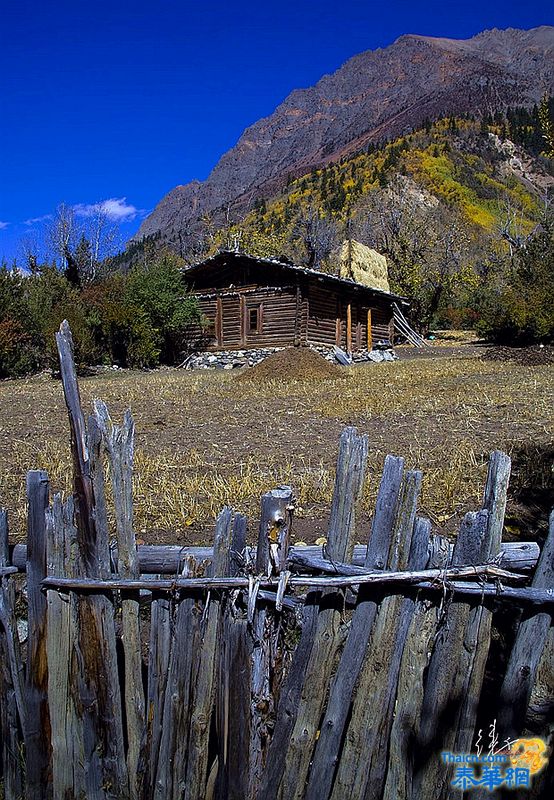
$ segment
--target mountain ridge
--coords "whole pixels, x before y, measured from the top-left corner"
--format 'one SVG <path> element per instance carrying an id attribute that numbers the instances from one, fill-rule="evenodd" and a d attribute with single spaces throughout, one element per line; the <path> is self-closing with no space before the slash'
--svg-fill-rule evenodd
<path id="1" fill-rule="evenodd" d="M 554 90 L 554 26 L 542 26 L 526 31 L 511 29 L 484 31 L 469 39 L 452 39 L 405 34 L 385 48 L 364 51 L 350 58 L 334 72 L 323 76 L 311 87 L 293 90 L 272 113 L 246 128 L 235 145 L 222 156 L 204 182 L 194 181 L 171 189 L 143 222 L 133 241 L 158 234 L 170 243 L 178 230 L 180 236 L 191 235 L 206 213 L 222 220 L 224 213 L 242 214 L 256 200 L 283 186 L 288 178 L 340 159 L 374 143 L 400 135 L 421 124 L 425 119 L 453 113 L 490 113 L 510 105 L 531 106 L 547 91 Z"/>

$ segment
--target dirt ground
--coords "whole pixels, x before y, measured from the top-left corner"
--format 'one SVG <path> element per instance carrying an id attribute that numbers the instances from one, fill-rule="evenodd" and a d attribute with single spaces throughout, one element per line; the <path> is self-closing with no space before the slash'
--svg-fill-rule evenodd
<path id="1" fill-rule="evenodd" d="M 546 509 L 554 502 L 552 474 L 552 407 L 554 367 L 486 359 L 483 350 L 470 341 L 452 345 L 442 342 L 422 351 L 399 348 L 399 361 L 345 368 L 336 377 L 290 379 L 238 380 L 237 371 L 110 371 L 80 380 L 83 405 L 88 412 L 94 397 L 106 400 L 115 421 L 129 405 L 136 420 L 135 525 L 139 537 L 146 542 L 209 543 L 215 514 L 226 503 L 249 515 L 252 539 L 255 532 L 260 493 L 284 482 L 293 486 L 298 501 L 293 539 L 310 542 L 325 534 L 333 483 L 338 438 L 344 425 L 354 425 L 369 436 L 368 478 L 359 525 L 359 541 L 365 540 L 385 454 L 403 455 L 407 467 L 424 470 L 421 510 L 430 517 L 437 532 L 454 533 L 464 512 L 478 507 L 483 490 L 488 455 L 494 448 L 509 451 L 515 463 L 508 521 L 508 536 L 532 539 L 544 530 Z M 67 421 L 60 382 L 45 374 L 27 379 L 0 383 L 0 503 L 9 509 L 13 538 L 20 538 L 24 531 L 25 470 L 44 467 L 50 474 L 53 491 L 70 491 L 70 467 Z"/>

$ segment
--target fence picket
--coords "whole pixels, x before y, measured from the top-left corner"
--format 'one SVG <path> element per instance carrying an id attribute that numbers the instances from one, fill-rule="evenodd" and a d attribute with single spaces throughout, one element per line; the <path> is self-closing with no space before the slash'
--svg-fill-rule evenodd
<path id="1" fill-rule="evenodd" d="M 261 797 L 296 798 L 303 794 L 313 748 L 315 744 L 329 680 L 335 665 L 336 656 L 343 639 L 341 626 L 344 609 L 344 595 L 340 592 L 323 592 L 319 600 L 319 607 L 313 644 L 309 652 L 302 680 L 303 687 L 293 715 L 276 720 L 291 732 L 285 758 L 278 756 L 279 775 L 274 767 L 263 782 Z M 368 436 L 358 436 L 355 428 L 346 428 L 341 435 L 326 551 L 329 558 L 344 561 L 351 558 L 354 545 L 356 509 L 363 489 L 368 448 Z"/>
<path id="2" fill-rule="evenodd" d="M 77 616 L 78 598 L 74 592 L 69 592 L 64 597 L 56 590 L 47 592 L 47 608 L 48 630 L 47 645 L 48 667 L 48 695 L 51 729 L 53 797 L 81 796 L 85 792 L 83 727 L 78 701 L 78 680 L 76 664 L 77 643 L 79 626 Z M 64 505 L 59 494 L 54 497 L 52 507 L 47 510 L 47 558 L 49 574 L 71 576 L 79 571 L 75 563 L 76 551 L 75 544 L 77 533 L 74 523 L 74 504 L 71 496 Z"/>
<path id="3" fill-rule="evenodd" d="M 184 788 L 183 800 L 205 800 L 208 775 L 209 759 L 209 732 L 215 694 L 216 667 L 219 651 L 221 625 L 220 612 L 222 600 L 210 593 L 204 611 L 200 643 L 195 666 L 193 699 L 191 716 L 186 778 Z M 212 577 L 225 576 L 229 574 L 232 525 L 232 510 L 226 506 L 218 516 L 214 538 L 214 555 L 211 567 Z"/>
<path id="4" fill-rule="evenodd" d="M 305 800 L 320 800 L 329 796 L 335 771 L 337 766 L 340 748 L 356 682 L 363 661 L 378 605 L 371 589 L 360 586 L 358 597 L 341 660 L 331 686 L 329 699 L 316 747 Z M 386 456 L 375 512 L 368 543 L 364 569 L 382 569 L 386 564 L 400 492 L 404 463 L 403 459 Z"/>
<path id="5" fill-rule="evenodd" d="M 267 612 L 266 608 L 259 606 L 255 611 L 251 625 L 252 647 L 250 734 L 249 757 L 249 797 L 254 798 L 261 778 L 269 738 L 268 720 L 273 716 L 275 699 L 273 695 L 271 678 L 276 652 L 276 628 L 274 615 Z M 264 494 L 261 499 L 260 520 L 256 556 L 256 573 L 261 576 L 271 575 L 283 567 L 286 563 L 289 533 L 291 520 L 289 508 L 292 503 L 292 490 L 287 485 Z"/>
<path id="6" fill-rule="evenodd" d="M 157 800 L 170 800 L 181 797 L 184 789 L 187 765 L 187 754 L 192 704 L 193 665 L 200 643 L 200 623 L 201 605 L 195 596 L 185 595 L 177 598 L 167 676 L 163 701 L 163 711 L 158 723 L 162 726 L 159 735 L 159 754 L 156 750 L 155 743 L 152 743 L 151 763 L 158 768 L 152 774 L 155 781 L 151 796 Z M 196 562 L 190 557 L 184 562 L 182 575 L 194 574 L 197 568 Z M 171 624 L 167 615 L 171 609 L 161 606 L 165 625 Z M 158 690 L 161 694 L 164 677 L 160 672 Z M 163 651 L 160 655 L 165 656 L 165 645 L 162 641 Z M 152 628 L 152 634 L 157 637 L 157 632 Z"/>
<path id="7" fill-rule="evenodd" d="M 2 750 L 2 771 L 5 797 L 22 798 L 24 781 L 21 754 L 22 743 L 21 736 L 25 737 L 24 675 L 15 614 L 15 586 L 8 576 L 1 576 L 0 581 L 0 734 Z M 9 567 L 8 524 L 8 515 L 6 509 L 0 508 L 0 568 Z"/>
<path id="8" fill-rule="evenodd" d="M 49 488 L 48 477 L 45 471 L 36 470 L 28 472 L 27 478 L 28 518 L 27 543 L 28 646 L 27 667 L 25 690 L 26 714 L 26 732 L 25 745 L 27 764 L 27 800 L 40 800 L 51 796 L 50 761 L 50 726 L 48 708 L 48 676 L 46 646 L 47 602 L 41 584 L 46 575 L 46 545 L 45 514 L 48 504 Z"/>
<path id="9" fill-rule="evenodd" d="M 383 755 L 391 726 L 400 659 L 410 620 L 410 603 L 400 596 L 387 596 L 380 602 L 371 633 L 365 658 L 361 668 L 353 701 L 351 715 L 331 796 L 335 800 L 344 797 L 350 797 L 355 800 L 373 796 L 376 784 L 382 785 L 386 760 Z M 391 569 L 410 569 L 409 556 L 416 515 L 417 502 L 421 485 L 421 472 L 409 471 L 404 476 L 387 559 L 387 567 Z M 414 558 L 421 558 L 419 545 L 414 548 Z"/>
<path id="10" fill-rule="evenodd" d="M 414 770 L 413 791 L 414 798 L 429 796 L 439 800 L 447 797 L 450 790 L 448 770 L 444 769 L 437 754 L 439 750 L 453 750 L 455 743 L 460 715 L 464 702 L 464 685 L 467 679 L 467 667 L 474 654 L 465 650 L 465 638 L 472 607 L 466 602 L 453 601 L 446 607 L 444 618 L 439 626 L 428 669 L 421 712 L 421 723 L 417 740 L 418 764 Z M 464 518 L 455 544 L 451 565 L 458 566 L 475 563 L 476 555 L 483 549 L 488 529 L 488 510 L 475 513 L 469 512 Z"/>
<path id="11" fill-rule="evenodd" d="M 251 697 L 252 641 L 245 612 L 237 607 L 231 594 L 225 605 L 220 649 L 217 708 L 217 727 L 219 744 L 218 759 L 218 772 L 215 793 L 216 800 L 246 800 L 249 790 L 249 762 L 248 757 L 251 729 Z M 246 542 L 247 521 L 245 516 L 236 514 L 233 523 L 229 574 L 234 577 L 242 571 Z"/>
<path id="12" fill-rule="evenodd" d="M 502 738 L 519 736 L 522 732 L 540 658 L 544 648 L 552 621 L 552 615 L 548 613 L 532 613 L 523 619 L 519 626 L 507 666 L 504 679 L 499 696 L 498 723 L 499 734 Z M 554 509 L 549 517 L 549 532 L 531 585 L 536 588 L 554 590 Z"/>
<path id="13" fill-rule="evenodd" d="M 95 415 L 109 459 L 114 501 L 118 549 L 118 574 L 125 578 L 136 578 L 140 577 L 133 522 L 132 474 L 134 450 L 134 424 L 130 410 L 126 411 L 122 425 L 113 425 L 106 406 L 102 401 L 95 401 Z M 127 763 L 130 797 L 135 800 L 140 797 L 146 767 L 145 758 L 145 702 L 142 678 L 142 661 L 139 616 L 139 591 L 127 593 L 121 598 L 122 616 L 122 635 L 124 654 L 124 694 L 127 741 Z"/>
<path id="14" fill-rule="evenodd" d="M 95 800 L 122 799 L 128 797 L 129 780 L 126 765 L 114 619 L 113 597 L 102 592 L 79 595 L 78 613 L 79 625 L 79 689 L 83 710 L 83 734 L 87 799 Z M 63 322 L 56 337 L 58 348 L 63 389 L 70 423 L 77 542 L 79 570 L 85 578 L 101 578 L 110 573 L 110 556 L 106 537 L 98 534 L 107 530 L 103 495 L 96 500 L 94 489 L 101 481 L 101 458 L 98 431 L 92 426 L 93 437 L 87 438 L 73 356 L 73 343 L 68 323 Z"/>

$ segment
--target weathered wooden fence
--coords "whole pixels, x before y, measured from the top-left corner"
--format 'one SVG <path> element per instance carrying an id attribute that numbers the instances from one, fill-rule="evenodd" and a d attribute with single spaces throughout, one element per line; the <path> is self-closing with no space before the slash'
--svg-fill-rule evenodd
<path id="1" fill-rule="evenodd" d="M 482 509 L 466 515 L 454 545 L 431 534 L 430 523 L 416 513 L 422 473 L 404 469 L 403 459 L 387 456 L 367 544 L 354 546 L 363 535 L 355 520 L 368 454 L 368 440 L 349 427 L 341 436 L 327 542 L 324 548 L 289 548 L 293 506 L 292 489 L 282 486 L 263 495 L 256 542 L 251 541 L 246 518 L 225 507 L 218 517 L 212 548 L 136 547 L 132 524 L 133 417 L 127 412 L 121 425 L 113 424 L 103 403 L 97 402 L 85 425 L 74 367 L 70 330 L 63 324 L 57 339 L 70 424 L 75 494 L 49 501 L 48 476 L 39 470 L 28 473 L 28 544 L 9 547 L 6 511 L 0 512 L 0 717 L 3 789 L 5 798 L 73 798 L 285 800 L 436 800 L 462 795 L 450 785 L 453 771 L 440 760 L 441 751 L 465 752 L 473 749 L 478 731 L 494 722 L 500 743 L 528 728 L 530 700 L 548 680 L 548 664 L 538 667 L 550 633 L 554 595 L 554 515 L 542 554 L 535 543 L 501 543 L 511 461 L 499 451 L 491 455 Z M 16 628 L 22 600 L 16 573 L 26 570 L 28 637 L 23 654 Z M 496 614 L 512 609 L 516 626 L 507 645 L 493 638 Z M 533 716 L 534 734 L 547 736 L 554 702 L 550 696 Z M 115 507 L 115 540 L 109 535 L 104 481 L 110 479 Z M 545 797 L 553 777 L 549 765 L 525 796 Z"/>

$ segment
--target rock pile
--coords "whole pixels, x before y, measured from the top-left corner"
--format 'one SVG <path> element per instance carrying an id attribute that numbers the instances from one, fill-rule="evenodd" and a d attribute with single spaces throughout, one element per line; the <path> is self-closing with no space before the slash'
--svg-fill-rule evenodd
<path id="1" fill-rule="evenodd" d="M 192 357 L 186 364 L 186 369 L 219 369 L 230 370 L 247 366 L 255 366 L 270 356 L 286 348 L 260 348 L 253 350 L 232 350 L 200 353 Z M 377 363 L 384 361 L 392 361 L 398 359 L 392 349 L 379 349 L 370 351 L 360 351 L 353 354 L 351 362 L 356 363 L 371 361 Z M 311 346 L 307 348 L 300 348 L 304 350 L 308 349 L 316 352 L 332 364 L 337 364 L 334 348 L 319 346 Z"/>
<path id="2" fill-rule="evenodd" d="M 238 350 L 218 351 L 217 353 L 209 352 L 200 353 L 192 357 L 186 365 L 186 369 L 224 369 L 229 370 L 246 366 L 254 366 L 269 356 L 284 348 L 261 348 L 254 350 Z"/>

